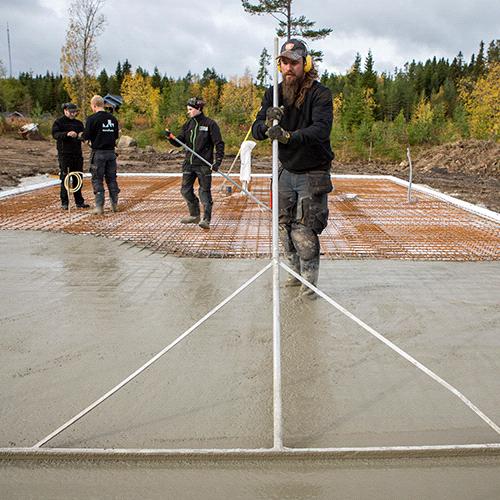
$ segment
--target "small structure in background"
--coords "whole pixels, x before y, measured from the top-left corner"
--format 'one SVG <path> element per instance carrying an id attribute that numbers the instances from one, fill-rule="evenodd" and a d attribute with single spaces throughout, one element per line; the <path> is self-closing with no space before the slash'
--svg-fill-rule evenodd
<path id="1" fill-rule="evenodd" d="M 113 112 L 118 111 L 123 104 L 123 100 L 120 96 L 108 94 L 107 95 L 103 97 L 104 102 L 104 106 L 106 110 L 113 113 Z"/>
<path id="2" fill-rule="evenodd" d="M 12 111 L 14 112 L 6 112 L 2 113 L 5 119 L 15 120 L 18 119 L 23 119 L 25 118 L 23 114 L 21 112 L 17 111 Z"/>
<path id="3" fill-rule="evenodd" d="M 20 135 L 26 140 L 45 140 L 41 134 L 38 128 L 38 123 L 28 123 L 24 125 L 19 129 Z"/>

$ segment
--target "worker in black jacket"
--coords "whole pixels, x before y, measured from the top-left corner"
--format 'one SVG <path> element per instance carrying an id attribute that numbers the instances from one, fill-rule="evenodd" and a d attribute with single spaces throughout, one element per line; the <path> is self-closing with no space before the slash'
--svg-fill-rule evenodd
<path id="1" fill-rule="evenodd" d="M 62 107 L 64 115 L 55 120 L 52 127 L 52 136 L 57 142 L 57 147 L 59 167 L 60 172 L 59 176 L 61 181 L 60 192 L 61 208 L 67 210 L 69 206 L 69 200 L 68 193 L 64 184 L 67 175 L 71 172 L 83 172 L 83 160 L 81 142 L 78 138 L 78 134 L 82 132 L 84 128 L 83 123 L 76 118 L 78 111 L 77 106 L 72 103 L 64 103 Z M 78 208 L 87 208 L 90 206 L 85 203 L 80 187 L 74 194 L 75 203 Z M 71 187 L 74 188 L 77 182 L 76 178 L 72 175 L 71 180 Z"/>
<path id="2" fill-rule="evenodd" d="M 279 141 L 278 154 L 281 165 L 278 180 L 280 238 L 283 244 L 289 266 L 316 287 L 318 281 L 320 248 L 318 236 L 328 224 L 327 194 L 333 190 L 330 175 L 331 162 L 334 156 L 329 142 L 333 119 L 332 93 L 317 81 L 318 75 L 305 44 L 298 39 L 290 39 L 282 47 L 277 61 L 284 80 L 279 85 L 279 105 L 273 108 L 273 88 L 268 88 L 264 95 L 261 108 L 252 127 L 253 137 L 258 140 L 270 139 Z M 309 288 L 302 285 L 301 294 L 312 298 L 316 296 Z M 287 286 L 300 285 L 299 280 L 289 276 Z"/>
<path id="3" fill-rule="evenodd" d="M 224 144 L 218 124 L 203 114 L 204 103 L 200 98 L 194 97 L 187 100 L 187 113 L 190 118 L 183 126 L 181 133 L 176 137 L 182 142 L 192 149 L 213 166 L 211 168 L 192 153 L 187 151 L 183 165 L 183 172 L 181 193 L 187 203 L 189 215 L 181 219 L 181 223 L 188 224 L 197 224 L 204 229 L 209 229 L 212 216 L 211 171 L 218 171 L 224 156 Z M 196 179 L 198 179 L 199 187 L 199 198 L 195 195 L 193 187 Z M 200 199 L 204 209 L 203 217 L 200 222 Z M 168 139 L 173 146 L 180 146 L 174 139 Z M 167 129 L 167 136 L 171 133 Z M 214 160 L 214 147 L 215 149 L 215 163 Z"/>
<path id="4" fill-rule="evenodd" d="M 111 207 L 114 213 L 118 211 L 118 195 L 120 191 L 116 178 L 117 174 L 117 168 L 115 148 L 116 142 L 119 136 L 119 125 L 115 116 L 104 109 L 104 100 L 100 95 L 94 95 L 91 100 L 91 108 L 94 113 L 87 118 L 84 131 L 80 136 L 82 140 L 89 140 L 92 150 L 91 154 L 90 169 L 92 176 L 92 182 L 95 199 L 95 208 L 93 213 L 101 216 L 104 212 L 105 191 L 104 193 L 104 180 L 106 181 L 111 201 Z"/>

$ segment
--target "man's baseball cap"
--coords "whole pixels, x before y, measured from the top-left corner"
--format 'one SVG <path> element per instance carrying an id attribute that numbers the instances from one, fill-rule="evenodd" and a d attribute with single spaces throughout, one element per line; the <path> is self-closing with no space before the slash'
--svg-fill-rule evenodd
<path id="1" fill-rule="evenodd" d="M 298 60 L 307 57 L 308 53 L 307 47 L 301 40 L 295 39 L 291 39 L 286 41 L 281 48 L 279 58 L 284 57 L 293 60 Z"/>
<path id="2" fill-rule="evenodd" d="M 62 108 L 63 110 L 74 111 L 78 111 L 78 107 L 73 103 L 69 102 L 62 104 Z"/>

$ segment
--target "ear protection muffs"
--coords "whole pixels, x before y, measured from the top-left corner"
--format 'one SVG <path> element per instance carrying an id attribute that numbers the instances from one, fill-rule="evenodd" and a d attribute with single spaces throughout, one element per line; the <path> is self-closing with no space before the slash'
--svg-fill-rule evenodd
<path id="1" fill-rule="evenodd" d="M 307 73 L 311 71 L 313 65 L 312 61 L 312 57 L 309 55 L 308 54 L 305 58 L 304 68 L 304 72 Z M 279 57 L 277 60 L 277 66 L 278 70 L 280 73 L 282 72 Z"/>
<path id="2" fill-rule="evenodd" d="M 313 58 L 309 55 L 307 55 L 305 59 L 304 70 L 305 74 L 306 73 L 310 72 L 313 66 L 312 59 Z"/>

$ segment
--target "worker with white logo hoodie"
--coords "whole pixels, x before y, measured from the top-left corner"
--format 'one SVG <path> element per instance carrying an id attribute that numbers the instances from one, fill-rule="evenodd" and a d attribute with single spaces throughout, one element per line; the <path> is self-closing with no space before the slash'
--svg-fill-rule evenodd
<path id="1" fill-rule="evenodd" d="M 114 115 L 105 110 L 103 98 L 96 94 L 91 100 L 91 106 L 93 114 L 87 118 L 84 131 L 80 136 L 82 140 L 89 141 L 92 149 L 90 161 L 90 170 L 92 177 L 92 184 L 95 197 L 95 208 L 93 213 L 101 216 L 104 212 L 105 191 L 104 193 L 104 180 L 106 181 L 111 201 L 111 205 L 113 212 L 118 212 L 118 195 L 120 191 L 116 178 L 117 172 L 117 168 L 115 148 L 116 142 L 119 136 L 119 127 L 118 122 Z"/>

